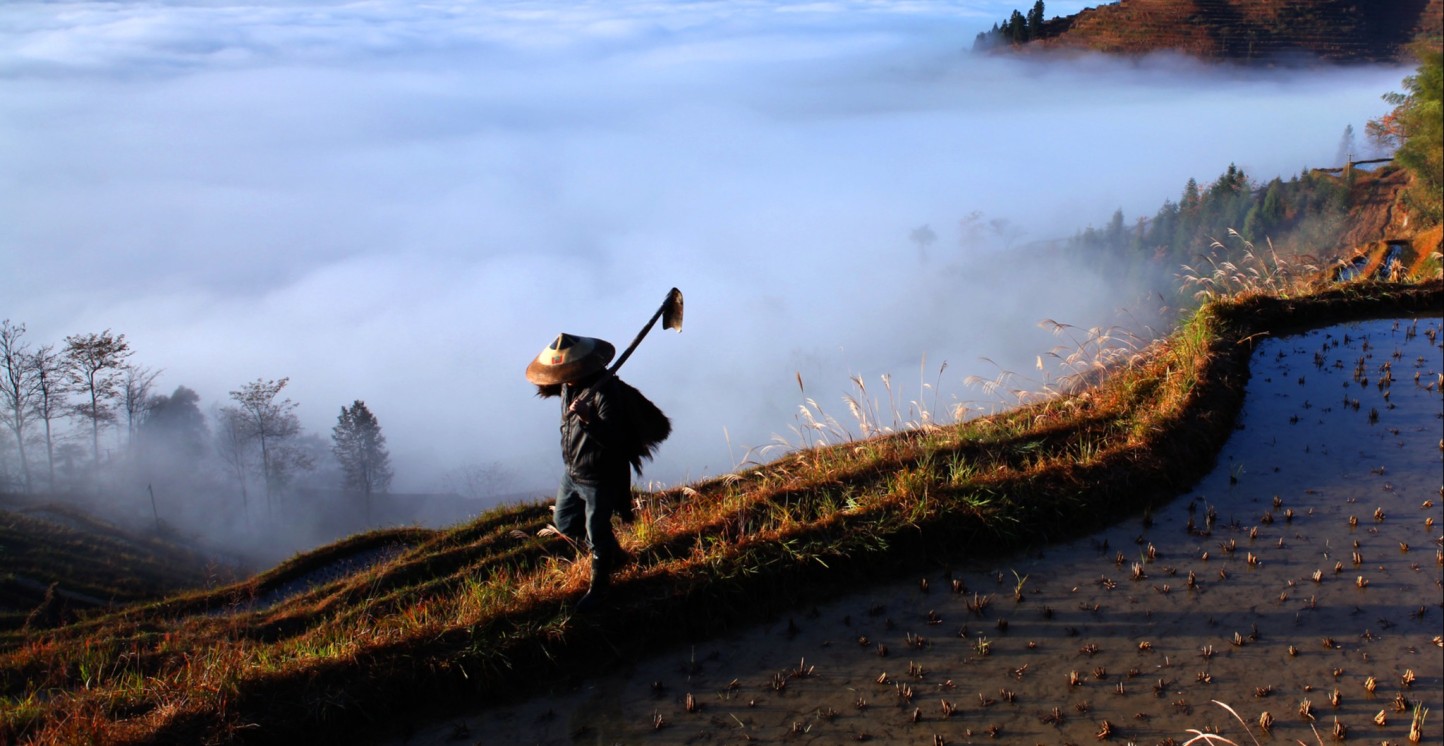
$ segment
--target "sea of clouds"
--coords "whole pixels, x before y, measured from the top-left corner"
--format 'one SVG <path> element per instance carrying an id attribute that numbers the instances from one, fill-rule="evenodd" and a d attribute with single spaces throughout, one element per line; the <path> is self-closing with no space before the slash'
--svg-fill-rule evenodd
<path id="1" fill-rule="evenodd" d="M 157 392 L 191 386 L 210 409 L 248 381 L 285 377 L 307 430 L 328 436 L 341 406 L 364 399 L 388 435 L 400 490 L 439 490 L 446 472 L 469 464 L 501 465 L 508 490 L 547 492 L 558 470 L 555 402 L 536 399 L 521 370 L 558 331 L 595 335 L 624 347 L 674 285 L 688 300 L 684 333 L 654 331 L 622 372 L 671 415 L 677 428 L 647 476 L 668 484 L 727 472 L 778 437 L 797 445 L 798 408 L 809 398 L 846 424 L 853 421 L 842 401 L 859 375 L 886 421 L 915 416 L 912 400 L 940 415 L 956 404 L 991 405 L 964 377 L 1031 368 L 1059 340 L 1037 325 L 1047 317 L 1087 328 L 1137 301 L 1109 282 L 1109 267 L 1021 262 L 1009 251 L 1102 224 L 1120 207 L 1130 220 L 1151 215 L 1191 177 L 1206 183 L 1234 162 L 1260 181 L 1334 163 L 1343 131 L 1388 111 L 1382 99 L 1410 71 L 1399 67 L 1236 69 L 1163 56 L 1133 61 L 970 55 L 973 37 L 1020 6 L 1001 2 L 551 1 L 475 2 L 349 1 L 4 2 L 0 12 L 0 316 L 25 325 L 38 344 L 104 328 L 127 335 L 139 363 L 161 371 Z M 1084 2 L 1053 2 L 1048 16 L 1076 12 Z M 923 225 L 938 236 L 929 246 L 910 238 Z M 880 382 L 892 374 L 894 405 Z"/>

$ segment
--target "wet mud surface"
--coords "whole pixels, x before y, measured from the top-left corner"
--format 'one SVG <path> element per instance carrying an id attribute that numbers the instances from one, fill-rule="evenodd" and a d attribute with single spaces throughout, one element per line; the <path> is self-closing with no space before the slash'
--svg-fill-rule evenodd
<path id="1" fill-rule="evenodd" d="M 949 568 L 921 568 L 914 577 L 879 585 L 729 636 L 659 654 L 565 691 L 430 724 L 404 743 L 627 744 L 787 743 L 1184 743 L 1198 731 L 1216 732 L 1242 744 L 1254 742 L 1220 701 L 1234 709 L 1260 743 L 1407 743 L 1416 707 L 1427 707 L 1420 743 L 1444 743 L 1444 651 L 1439 647 L 1444 605 L 1441 534 L 1444 523 L 1444 407 L 1439 318 L 1344 324 L 1259 344 L 1239 425 L 1210 476 L 1167 506 L 1078 541 Z M 1267 735 L 1258 725 L 1265 712 L 1273 722 Z"/>

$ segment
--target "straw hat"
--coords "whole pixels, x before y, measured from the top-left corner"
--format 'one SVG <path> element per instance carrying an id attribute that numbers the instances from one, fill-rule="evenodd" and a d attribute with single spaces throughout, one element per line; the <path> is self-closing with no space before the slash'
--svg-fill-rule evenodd
<path id="1" fill-rule="evenodd" d="M 529 364 L 526 370 L 526 380 L 537 385 L 553 385 L 573 382 L 604 369 L 615 353 L 615 347 L 605 340 L 562 333 Z"/>

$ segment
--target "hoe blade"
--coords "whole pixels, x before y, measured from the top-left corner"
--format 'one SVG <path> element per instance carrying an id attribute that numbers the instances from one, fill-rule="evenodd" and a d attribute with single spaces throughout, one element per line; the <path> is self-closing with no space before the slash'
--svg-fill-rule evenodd
<path id="1" fill-rule="evenodd" d="M 662 312 L 663 329 L 682 331 L 684 304 L 682 293 L 675 287 L 670 290 L 663 307 Z"/>

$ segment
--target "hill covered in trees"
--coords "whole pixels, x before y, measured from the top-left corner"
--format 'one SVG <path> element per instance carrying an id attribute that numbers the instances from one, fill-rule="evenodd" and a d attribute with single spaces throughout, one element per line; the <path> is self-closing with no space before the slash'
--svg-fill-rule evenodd
<path id="1" fill-rule="evenodd" d="M 1376 272 L 1437 274 L 1444 203 L 1444 137 L 1438 112 L 1444 92 L 1444 56 L 1437 43 L 1418 42 L 1408 49 L 1419 61 L 1418 71 L 1404 80 L 1405 91 L 1385 95 L 1396 109 L 1367 125 L 1373 145 L 1394 157 L 1355 163 L 1356 142 L 1350 127 L 1340 144 L 1340 167 L 1311 169 L 1289 179 L 1276 177 L 1262 184 L 1233 163 L 1212 183 L 1189 179 L 1177 201 L 1167 199 L 1153 216 L 1129 219 L 1119 209 L 1102 228 L 1092 227 L 1046 250 L 1092 256 L 1128 280 L 1124 286 L 1156 294 L 1166 305 L 1187 308 L 1195 301 L 1189 297 L 1200 279 L 1263 259 L 1276 271 L 1284 266 L 1334 279 L 1362 257 L 1391 246 L 1393 260 Z"/>
<path id="2" fill-rule="evenodd" d="M 1416 235 L 1401 225 L 1404 219 L 1398 204 L 1408 176 L 1392 164 L 1373 172 L 1358 169 L 1310 170 L 1289 179 L 1275 178 L 1265 183 L 1255 182 L 1244 170 L 1232 164 L 1216 180 L 1202 184 L 1190 178 L 1177 201 L 1167 199 L 1152 217 L 1129 218 L 1119 209 L 1103 227 L 1092 226 L 1045 250 L 1092 257 L 1112 268 L 1125 286 L 1160 297 L 1169 308 L 1188 308 L 1194 304 L 1191 285 L 1179 281 L 1180 275 L 1212 275 L 1218 268 L 1266 257 L 1275 266 L 1288 266 L 1310 274 L 1335 272 L 1365 244 L 1397 236 Z M 1403 261 L 1410 269 L 1433 253 L 1428 232 L 1419 247 L 1410 249 Z"/>
<path id="3" fill-rule="evenodd" d="M 290 378 L 257 379 L 229 392 L 229 403 L 203 408 L 199 393 L 182 384 L 169 395 L 156 390 L 160 370 L 137 363 L 126 335 L 106 331 L 67 336 L 62 343 L 32 340 L 24 323 L 0 317 L 0 523 L 11 504 L 29 508 L 57 503 L 127 528 L 175 538 L 206 536 L 202 543 L 228 545 L 266 563 L 297 550 L 371 527 L 373 519 L 411 521 L 445 503 L 443 495 L 389 495 L 394 469 L 378 417 L 359 399 L 343 406 L 328 439 L 305 431 L 295 411 L 300 405 L 284 395 Z M 13 570 L 6 544 L 0 541 L 0 576 Z M 453 521 L 475 511 L 469 505 L 443 508 Z"/>
<path id="4" fill-rule="evenodd" d="M 974 49 L 1015 49 L 1027 47 L 1060 50 L 1082 50 L 1124 55 L 1140 55 L 1161 51 L 1174 51 L 1205 59 L 1265 63 L 1300 57 L 1343 63 L 1398 61 L 1407 58 L 1407 46 L 1416 36 L 1439 36 L 1444 20 L 1444 0 L 1390 0 L 1386 2 L 1358 2 L 1354 0 L 1128 0 L 1086 9 L 1072 16 L 1045 19 L 1045 4 L 1039 0 L 1029 10 L 1015 10 L 1011 17 L 978 36 Z"/>

